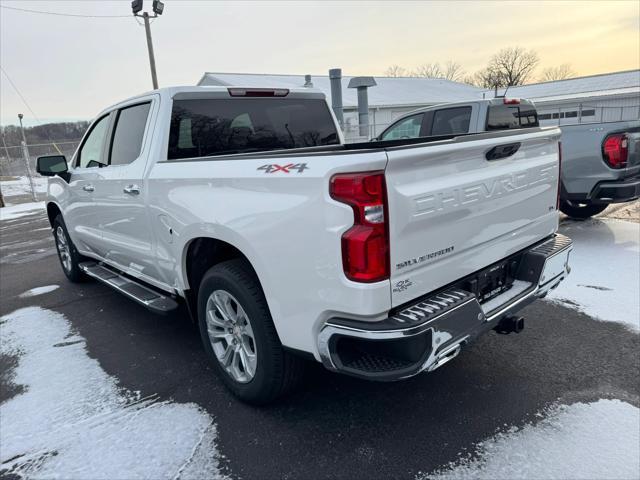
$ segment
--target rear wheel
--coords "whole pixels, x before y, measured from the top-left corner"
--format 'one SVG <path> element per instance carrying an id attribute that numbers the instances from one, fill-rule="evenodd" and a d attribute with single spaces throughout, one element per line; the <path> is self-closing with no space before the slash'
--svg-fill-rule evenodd
<path id="1" fill-rule="evenodd" d="M 608 206 L 608 204 L 599 204 L 585 203 L 571 202 L 567 200 L 561 200 L 560 205 L 560 210 L 568 216 L 577 219 L 587 219 L 605 210 Z"/>
<path id="2" fill-rule="evenodd" d="M 54 238 L 59 259 L 64 273 L 70 281 L 76 283 L 86 281 L 88 278 L 79 267 L 80 263 L 87 259 L 80 255 L 70 239 L 66 226 L 61 215 L 58 215 L 54 220 L 52 225 Z"/>
<path id="3" fill-rule="evenodd" d="M 212 267 L 203 277 L 198 294 L 198 316 L 201 335 L 205 349 L 217 374 L 231 391 L 243 401 L 255 404 L 265 404 L 292 390 L 302 376 L 303 361 L 285 351 L 280 342 L 261 288 L 251 268 L 243 260 L 231 260 Z"/>

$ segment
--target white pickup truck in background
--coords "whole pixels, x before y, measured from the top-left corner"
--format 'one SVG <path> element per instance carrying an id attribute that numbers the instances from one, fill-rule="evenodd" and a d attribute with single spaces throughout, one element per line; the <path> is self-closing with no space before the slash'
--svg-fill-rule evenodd
<path id="1" fill-rule="evenodd" d="M 513 313 L 558 285 L 569 272 L 570 240 L 558 234 L 559 128 L 536 128 L 346 145 L 323 95 L 310 89 L 259 89 L 211 87 L 178 87 L 156 90 L 105 109 L 90 126 L 72 160 L 59 156 L 38 158 L 38 173 L 49 176 L 47 210 L 64 273 L 72 282 L 94 277 L 156 312 L 167 313 L 184 303 L 198 323 L 205 348 L 222 380 L 241 400 L 265 403 L 291 389 L 300 376 L 305 357 L 322 362 L 328 369 L 368 379 L 396 380 L 441 367 L 477 336 L 492 329 L 505 333 L 521 331 L 524 321 Z"/>

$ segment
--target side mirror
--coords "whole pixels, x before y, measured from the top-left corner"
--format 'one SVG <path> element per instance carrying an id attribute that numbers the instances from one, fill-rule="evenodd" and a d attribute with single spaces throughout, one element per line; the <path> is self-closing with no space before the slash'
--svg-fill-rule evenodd
<path id="1" fill-rule="evenodd" d="M 54 155 L 50 156 L 46 156 L 38 157 L 37 160 L 36 171 L 43 176 L 53 176 L 58 175 L 64 178 L 66 173 L 68 172 L 68 167 L 66 159 L 64 155 Z"/>

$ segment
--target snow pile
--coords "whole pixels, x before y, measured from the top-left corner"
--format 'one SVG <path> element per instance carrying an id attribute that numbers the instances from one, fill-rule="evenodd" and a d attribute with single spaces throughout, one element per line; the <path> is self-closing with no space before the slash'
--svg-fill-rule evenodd
<path id="1" fill-rule="evenodd" d="M 28 177 L 24 176 L 16 177 L 16 180 L 2 180 L 0 183 L 0 188 L 5 197 L 20 195 L 31 195 L 31 189 Z M 33 181 L 36 193 L 46 193 L 47 189 L 47 184 L 48 178 L 44 177 L 34 176 Z"/>
<path id="2" fill-rule="evenodd" d="M 427 475 L 418 475 L 418 479 L 450 480 L 471 479 L 634 479 L 640 478 L 640 409 L 619 400 L 600 400 L 589 404 L 579 403 L 568 406 L 561 406 L 550 412 L 548 417 L 536 425 L 528 425 L 521 429 L 513 429 L 506 433 L 499 434 L 477 446 L 480 459 L 462 460 L 447 470 L 443 470 Z"/>
<path id="3" fill-rule="evenodd" d="M 7 206 L 0 208 L 0 220 L 11 220 L 38 213 L 43 212 L 45 208 L 45 202 L 30 202 L 15 205 Z"/>
<path id="4" fill-rule="evenodd" d="M 548 298 L 570 307 L 576 307 L 593 317 L 607 321 L 621 322 L 640 332 L 640 253 L 640 224 L 617 220 L 596 219 L 588 221 L 564 223 L 560 231 L 574 241 L 574 249 L 570 257 L 571 273 L 560 286 L 549 294 Z"/>
<path id="5" fill-rule="evenodd" d="M 26 291 L 19 295 L 20 298 L 26 298 L 44 294 L 49 293 L 59 288 L 59 285 L 50 285 L 46 286 L 38 287 Z"/>
<path id="6" fill-rule="evenodd" d="M 12 382 L 24 386 L 24 391 L 0 405 L 2 424 L 0 431 L 0 462 L 4 471 L 39 478 L 94 479 L 115 478 L 220 478 L 215 442 L 216 430 L 211 417 L 193 404 L 178 404 L 146 398 L 117 387 L 116 380 L 104 372 L 97 361 L 88 357 L 83 338 L 70 332 L 70 323 L 61 314 L 36 307 L 28 307 L 1 317 L 2 331 L 0 350 L 4 355 L 20 355 Z"/>

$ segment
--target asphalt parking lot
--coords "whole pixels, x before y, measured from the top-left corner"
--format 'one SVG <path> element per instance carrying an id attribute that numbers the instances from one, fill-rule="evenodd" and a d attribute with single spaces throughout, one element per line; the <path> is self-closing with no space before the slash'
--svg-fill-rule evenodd
<path id="1" fill-rule="evenodd" d="M 241 404 L 228 393 L 209 368 L 197 331 L 184 313 L 160 318 L 98 283 L 70 284 L 62 274 L 45 214 L 39 213 L 0 222 L 0 316 L 33 305 L 63 314 L 86 341 L 87 352 L 121 387 L 163 400 L 196 404 L 209 413 L 217 425 L 217 445 L 221 472 L 236 478 L 408 478 L 442 468 L 466 452 L 473 455 L 473 446 L 505 427 L 539 421 L 536 413 L 555 403 L 588 402 L 603 398 L 616 398 L 640 407 L 640 337 L 619 323 L 598 321 L 577 310 L 547 301 L 537 301 L 522 312 L 527 324 L 524 333 L 501 336 L 490 332 L 443 369 L 399 383 L 370 383 L 330 373 L 312 364 L 301 390 L 272 406 L 257 409 Z M 0 403 L 20 393 L 20 386 L 12 383 L 12 372 L 19 358 L 5 355 L 0 358 Z M 20 297 L 23 292 L 44 285 L 60 285 L 57 290 L 36 296 Z"/>

